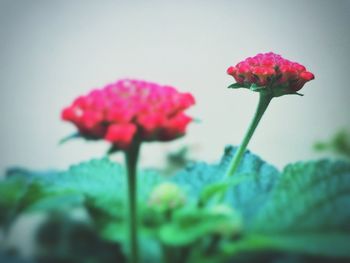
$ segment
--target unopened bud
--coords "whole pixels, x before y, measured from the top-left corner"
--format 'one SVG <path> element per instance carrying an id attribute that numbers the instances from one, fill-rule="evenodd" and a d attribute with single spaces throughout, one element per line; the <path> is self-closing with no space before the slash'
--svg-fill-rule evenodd
<path id="1" fill-rule="evenodd" d="M 183 192 L 179 186 L 173 183 L 170 183 L 166 182 L 168 183 L 163 183 L 159 185 L 153 190 L 151 194 L 148 202 L 149 206 L 158 210 L 163 211 L 167 211 L 176 209 L 181 207 L 185 204 L 186 200 L 185 194 Z"/>

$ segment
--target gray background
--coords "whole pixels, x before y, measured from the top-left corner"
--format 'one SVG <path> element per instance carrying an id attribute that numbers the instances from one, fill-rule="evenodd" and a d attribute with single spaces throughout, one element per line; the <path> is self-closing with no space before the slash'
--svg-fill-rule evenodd
<path id="1" fill-rule="evenodd" d="M 320 157 L 312 151 L 311 145 L 317 139 L 328 138 L 336 129 L 350 125 L 349 110 L 350 88 L 349 84 L 350 10 L 350 1 L 140 1 L 38 1 L 0 0 L 0 112 L 1 116 L 0 147 L 1 151 L 0 170 L 16 164 L 36 169 L 42 169 L 54 167 L 65 168 L 70 164 L 102 155 L 107 147 L 105 143 L 87 143 L 77 141 L 58 147 L 57 141 L 74 130 L 72 125 L 60 121 L 60 111 L 78 95 L 124 77 L 134 77 L 173 85 L 184 91 L 191 91 L 197 99 L 197 105 L 190 110 L 191 115 L 202 120 L 201 124 L 192 124 L 185 138 L 166 144 L 155 143 L 144 146 L 142 153 L 143 165 L 157 164 L 163 159 L 166 152 L 185 144 L 194 146 L 193 156 L 206 160 L 218 160 L 225 144 L 239 144 L 255 109 L 257 94 L 244 90 L 226 90 L 227 86 L 234 81 L 225 72 L 227 67 L 259 52 L 274 51 L 289 59 L 300 62 L 315 74 L 316 78 L 303 89 L 304 97 L 284 96 L 273 101 L 248 148 L 280 167 L 289 162 Z"/>

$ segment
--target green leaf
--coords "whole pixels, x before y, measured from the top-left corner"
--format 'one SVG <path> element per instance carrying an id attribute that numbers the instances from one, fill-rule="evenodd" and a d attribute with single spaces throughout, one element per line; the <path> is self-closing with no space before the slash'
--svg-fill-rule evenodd
<path id="1" fill-rule="evenodd" d="M 322 160 L 314 162 L 304 162 L 288 165 L 284 170 L 277 185 L 274 189 L 270 199 L 254 220 L 250 226 L 249 232 L 255 234 L 261 235 L 264 239 L 268 240 L 270 248 L 274 245 L 276 249 L 281 249 L 330 256 L 345 256 L 350 257 L 349 245 L 343 244 L 350 244 L 350 208 L 350 184 L 350 162 Z"/>
<path id="2" fill-rule="evenodd" d="M 159 237 L 164 244 L 171 246 L 184 246 L 192 244 L 202 238 L 210 238 L 212 235 L 232 237 L 237 233 L 241 231 L 241 218 L 239 214 L 228 207 L 222 205 L 221 205 L 207 209 L 197 209 L 193 207 L 189 209 L 181 210 L 174 214 L 172 222 L 164 225 L 160 230 Z"/>
<path id="3" fill-rule="evenodd" d="M 167 179 L 162 178 L 156 170 L 142 170 L 138 175 L 141 228 L 142 238 L 155 237 L 156 230 L 160 229 L 159 236 L 166 245 L 181 246 L 190 244 L 220 231 L 232 234 L 236 228 L 242 238 L 227 243 L 222 248 L 228 257 L 241 252 L 272 251 L 284 251 L 317 255 L 350 257 L 349 247 L 350 239 L 350 193 L 350 163 L 346 162 L 325 160 L 314 162 L 301 162 L 287 166 L 282 173 L 256 156 L 247 151 L 233 181 L 227 183 L 222 181 L 228 165 L 237 149 L 233 147 L 227 147 L 223 158 L 216 164 L 209 164 L 202 162 L 192 163 L 172 177 Z M 127 219 L 126 214 L 127 196 L 126 175 L 123 167 L 105 158 L 98 160 L 94 160 L 76 165 L 65 171 L 34 172 L 18 169 L 9 171 L 6 179 L 0 181 L 0 223 L 5 225 L 22 212 L 40 210 L 45 211 L 61 207 L 86 206 L 102 236 L 107 239 L 125 241 L 127 233 Z M 171 222 L 157 214 L 152 214 L 147 208 L 146 204 L 150 193 L 155 186 L 164 181 L 169 181 L 178 185 L 186 192 L 188 200 L 187 207 L 175 213 Z M 206 203 L 218 194 L 226 192 L 222 201 L 231 207 L 234 213 L 217 213 L 211 210 L 213 203 L 208 207 L 200 208 L 196 206 L 199 199 Z"/>
<path id="4" fill-rule="evenodd" d="M 27 190 L 27 186 L 25 181 L 21 178 L 13 176 L 4 181 L 0 185 L 0 212 L 1 210 L 0 217 L 0 225 L 7 227 L 14 219 L 19 209 L 20 200 L 22 199 L 25 194 Z"/>
<path id="5" fill-rule="evenodd" d="M 244 174 L 242 173 L 237 176 L 236 176 L 228 181 L 221 181 L 203 187 L 203 189 L 200 194 L 198 202 L 200 206 L 201 205 L 207 204 L 211 201 L 214 201 L 219 202 L 224 200 L 226 195 L 230 188 L 233 189 L 240 186 L 239 185 L 245 181 L 250 181 L 250 180 L 255 177 L 248 174 Z"/>
<path id="6" fill-rule="evenodd" d="M 219 183 L 214 183 L 210 185 L 206 186 L 200 194 L 199 200 L 199 204 L 206 204 L 211 199 L 215 197 L 221 198 L 226 192 L 227 190 L 231 185 L 229 182 L 217 182 Z"/>
<path id="7" fill-rule="evenodd" d="M 80 133 L 76 132 L 78 133 L 73 133 L 63 138 L 59 141 L 59 145 L 65 144 L 67 142 L 74 139 L 83 138 L 83 137 Z"/>
<path id="8" fill-rule="evenodd" d="M 262 90 L 267 88 L 264 86 L 258 86 L 258 85 L 254 83 L 248 88 L 253 91 L 257 91 Z"/>
<path id="9" fill-rule="evenodd" d="M 265 207 L 256 219 L 254 225 L 255 230 L 272 232 L 273 231 L 310 231 L 325 230 L 329 231 L 338 230 L 350 231 L 350 210 L 342 208 L 350 206 L 350 162 L 322 160 L 314 162 L 302 162 L 289 165 L 285 168 L 281 177 L 272 194 L 271 198 Z"/>
<path id="10" fill-rule="evenodd" d="M 57 200 L 55 195 L 46 196 L 44 190 L 35 178 L 36 176 L 40 177 L 44 175 L 51 175 L 55 173 L 54 171 L 48 171 L 44 173 L 36 172 L 30 172 L 24 169 L 15 168 L 7 171 L 6 178 L 5 180 L 0 181 L 0 196 L 2 196 L 0 203 L 1 212 L 0 221 L 0 225 L 8 228 L 18 215 L 26 211 L 41 210 L 48 210 L 66 206 L 67 199 L 62 200 Z M 60 201 L 66 201 L 63 203 Z"/>
<path id="11" fill-rule="evenodd" d="M 91 212 L 99 212 L 106 213 L 113 216 L 120 216 L 124 213 L 126 202 L 126 178 L 125 171 L 123 167 L 104 158 L 99 160 L 94 160 L 73 166 L 66 171 L 35 172 L 19 169 L 10 173 L 24 180 L 24 187 L 27 192 L 21 201 L 22 210 L 45 209 L 56 208 L 60 201 L 65 200 L 64 205 L 71 206 L 82 204 L 86 204 L 91 208 Z M 191 164 L 168 180 L 181 186 L 187 193 L 189 200 L 196 201 L 202 193 L 203 189 L 221 180 L 226 170 L 226 168 L 236 149 L 233 147 L 226 147 L 225 154 L 220 163 L 216 164 L 208 164 L 201 162 Z M 260 179 L 256 181 L 260 186 L 254 190 L 268 191 L 273 182 L 278 174 L 278 171 L 273 167 L 265 163 L 258 157 L 248 152 L 246 152 L 242 163 L 238 171 L 246 177 L 246 174 L 261 174 Z M 139 172 L 138 178 L 140 187 L 138 192 L 140 201 L 145 201 L 153 187 L 164 180 L 157 171 L 151 170 L 144 170 Z M 239 207 L 241 202 L 245 200 L 241 195 L 247 195 L 239 189 L 243 187 L 241 182 L 235 189 L 235 195 L 239 196 L 236 201 L 229 197 L 234 207 Z M 0 181 L 0 184 L 6 189 L 7 180 Z M 266 175 L 267 178 L 262 183 L 262 178 Z M 16 193 L 20 196 L 20 186 Z M 255 192 L 251 194 L 255 196 L 258 192 Z M 244 201 L 241 205 L 245 205 Z"/>
<path id="12" fill-rule="evenodd" d="M 314 162 L 299 163 L 291 165 L 285 168 L 282 174 L 259 158 L 247 152 L 235 177 L 241 177 L 242 181 L 233 187 L 229 187 L 225 201 L 229 203 L 242 214 L 245 230 L 242 241 L 232 243 L 233 251 L 237 252 L 262 250 L 269 251 L 273 250 L 327 256 L 345 256 L 350 257 L 349 246 L 345 245 L 350 243 L 350 210 L 345 208 L 350 206 L 350 164 L 346 162 L 334 162 L 325 160 Z M 172 179 L 186 188 L 189 194 L 195 201 L 200 197 L 207 200 L 226 187 L 224 183 L 219 183 L 228 163 L 234 154 L 235 148 L 228 147 L 220 164 L 210 165 L 203 163 L 193 163 Z M 182 237 L 178 242 L 190 242 L 198 236 L 185 230 L 190 235 Z M 181 229 L 173 225 L 167 229 L 169 236 L 174 235 Z"/>
<path id="13" fill-rule="evenodd" d="M 125 219 L 127 200 L 127 194 L 126 175 L 123 167 L 105 158 L 98 160 L 94 160 L 76 165 L 63 172 L 56 171 L 42 172 L 33 172 L 21 169 L 17 169 L 11 170 L 8 174 L 7 179 L 0 181 L 0 196 L 5 196 L 1 200 L 0 204 L 2 215 L 0 218 L 0 223 L 4 223 L 9 218 L 14 218 L 21 213 L 39 210 L 53 210 L 64 207 L 86 206 L 102 232 L 104 227 L 111 228 L 108 224 L 120 223 Z M 138 193 L 139 202 L 145 202 L 154 185 L 158 184 L 162 179 L 156 171 L 152 170 L 144 170 L 138 174 L 139 183 L 142 187 Z"/>
<path id="14" fill-rule="evenodd" d="M 120 149 L 114 145 L 112 145 L 112 147 L 111 145 L 109 149 L 108 149 L 106 154 L 109 155 L 111 155 L 119 151 Z"/>
<path id="15" fill-rule="evenodd" d="M 76 219 L 65 211 L 55 211 L 57 212 L 49 213 L 48 219 L 41 223 L 36 233 L 35 237 L 35 252 L 36 262 L 74 262 L 78 263 L 87 262 L 115 262 L 122 263 L 126 262 L 126 258 L 122 253 L 120 244 L 113 242 L 109 242 L 100 238 L 89 222 L 81 219 Z M 5 260 L 4 262 L 9 262 Z"/>
<path id="16" fill-rule="evenodd" d="M 229 84 L 228 88 L 235 89 L 240 88 L 244 88 L 245 87 L 244 84 L 240 83 L 235 83 L 230 85 Z"/>
<path id="17" fill-rule="evenodd" d="M 314 149 L 318 151 L 329 151 L 334 153 L 340 156 L 343 156 L 347 158 L 350 158 L 350 129 L 343 129 L 339 131 L 328 141 L 326 142 L 318 142 L 314 145 Z"/>
<path id="18" fill-rule="evenodd" d="M 230 255 L 236 255 L 242 253 L 256 253 L 262 251 L 273 251 L 286 252 L 299 254 L 304 254 L 334 258 L 349 258 L 349 249 L 350 239 L 349 235 L 339 233 L 313 234 L 305 233 L 301 235 L 251 235 L 237 242 L 233 242 L 223 245 L 222 252 L 229 256 Z M 331 262 L 330 260 L 325 262 Z"/>
<path id="19" fill-rule="evenodd" d="M 229 187 L 224 200 L 225 202 L 230 204 L 233 208 L 240 211 L 244 217 L 244 221 L 248 224 L 264 205 L 269 198 L 270 193 L 278 179 L 280 175 L 279 171 L 271 165 L 266 163 L 259 157 L 247 151 L 246 152 L 232 182 L 233 186 Z M 224 155 L 219 163 L 215 164 L 209 164 L 202 162 L 190 163 L 184 170 L 180 171 L 173 177 L 170 180 L 180 185 L 187 194 L 189 201 L 196 203 L 204 195 L 208 195 L 202 191 L 216 192 L 216 189 L 210 189 L 211 185 L 220 184 L 224 179 L 227 168 L 237 149 L 236 147 L 229 146 L 225 148 Z M 208 186 L 210 190 L 205 190 Z"/>

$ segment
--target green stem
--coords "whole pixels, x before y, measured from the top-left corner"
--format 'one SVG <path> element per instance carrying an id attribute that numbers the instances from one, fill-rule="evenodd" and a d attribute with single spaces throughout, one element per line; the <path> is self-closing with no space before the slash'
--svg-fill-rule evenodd
<path id="1" fill-rule="evenodd" d="M 172 263 L 173 261 L 173 256 L 171 252 L 171 248 L 169 246 L 165 245 L 162 246 L 163 252 L 163 262 L 166 263 Z"/>
<path id="2" fill-rule="evenodd" d="M 210 242 L 208 247 L 207 248 L 205 252 L 205 256 L 209 257 L 209 256 L 214 254 L 220 242 L 220 236 L 218 235 L 212 235 L 210 238 Z"/>
<path id="3" fill-rule="evenodd" d="M 229 165 L 229 167 L 226 174 L 226 177 L 229 177 L 233 175 L 237 169 L 243 156 L 249 142 L 258 124 L 262 117 L 270 102 L 273 97 L 270 93 L 262 91 L 260 92 L 259 93 L 259 102 L 254 116 L 245 135 L 243 140 L 235 154 Z"/>
<path id="4" fill-rule="evenodd" d="M 129 227 L 130 257 L 130 263 L 139 263 L 138 246 L 138 229 L 137 206 L 137 164 L 140 147 L 140 142 L 134 142 L 132 146 L 125 152 L 125 156 L 127 168 L 128 186 L 129 213 Z"/>

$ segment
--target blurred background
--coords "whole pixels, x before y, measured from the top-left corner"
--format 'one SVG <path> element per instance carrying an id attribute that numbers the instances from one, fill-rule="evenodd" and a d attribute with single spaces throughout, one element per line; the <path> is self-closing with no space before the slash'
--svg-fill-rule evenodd
<path id="1" fill-rule="evenodd" d="M 75 131 L 74 127 L 60 120 L 60 111 L 78 95 L 87 93 L 90 89 L 103 86 L 120 78 L 133 77 L 172 85 L 181 90 L 193 93 L 197 100 L 197 105 L 190 110 L 191 115 L 201 120 L 199 124 L 192 124 L 185 138 L 166 144 L 150 144 L 142 148 L 144 165 L 153 165 L 162 160 L 165 153 L 186 144 L 194 147 L 192 153 L 195 158 L 211 161 L 218 160 L 226 144 L 239 144 L 256 106 L 258 95 L 245 90 L 229 90 L 225 88 L 234 81 L 225 71 L 227 67 L 257 53 L 272 51 L 294 61 L 302 63 L 317 77 L 302 89 L 305 97 L 285 96 L 273 101 L 250 144 L 249 149 L 281 168 L 288 162 L 316 158 L 311 146 L 315 140 L 329 137 L 336 130 L 350 124 L 349 108 L 350 90 L 347 79 L 350 60 L 350 15 L 350 1 L 301 0 L 293 1 L 146 1 L 30 0 L 0 0 L 0 76 L 1 80 L 0 109 L 1 118 L 0 145 L 1 150 L 0 169 L 15 165 L 19 165 L 35 169 L 65 168 L 70 164 L 100 156 L 105 152 L 107 145 L 103 143 L 77 141 L 58 147 L 59 139 Z"/>
<path id="2" fill-rule="evenodd" d="M 58 140 L 75 131 L 74 126 L 60 121 L 60 111 L 77 96 L 124 77 L 138 78 L 174 86 L 183 91 L 189 91 L 196 97 L 197 103 L 188 113 L 202 121 L 192 124 L 185 138 L 166 144 L 151 143 L 142 149 L 142 165 L 160 165 L 166 153 L 177 150 L 184 145 L 190 145 L 192 158 L 213 161 L 218 161 L 226 144 L 239 144 L 254 112 L 258 98 L 257 94 L 244 90 L 229 90 L 225 88 L 234 81 L 226 72 L 227 67 L 257 53 L 272 51 L 304 65 L 317 76 L 300 91 L 306 96 L 286 96 L 273 100 L 249 146 L 251 150 L 279 168 L 290 162 L 321 157 L 311 147 L 316 140 L 328 138 L 337 130 L 350 125 L 349 107 L 350 91 L 347 78 L 350 65 L 350 1 L 343 0 L 247 1 L 157 1 L 27 0 L 0 0 L 0 112 L 1 120 L 0 143 L 1 152 L 0 165 L 1 172 L 12 166 L 21 166 L 36 170 L 55 168 L 65 169 L 71 164 L 103 155 L 108 145 L 104 143 L 87 143 L 78 140 L 58 147 Z M 23 226 L 16 235 L 23 234 Z"/>

